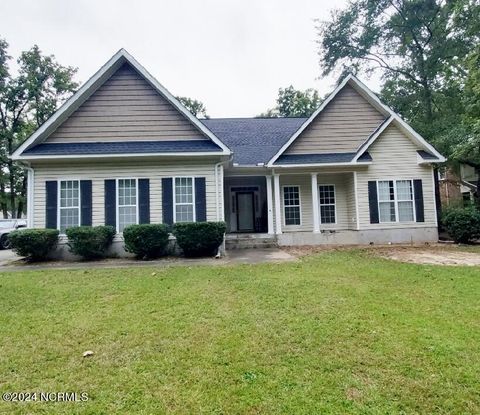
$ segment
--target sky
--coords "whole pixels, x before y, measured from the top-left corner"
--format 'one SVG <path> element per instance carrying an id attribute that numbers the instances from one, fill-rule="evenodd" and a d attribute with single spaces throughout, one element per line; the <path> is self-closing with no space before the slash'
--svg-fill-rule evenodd
<path id="1" fill-rule="evenodd" d="M 318 58 L 316 19 L 327 20 L 332 9 L 344 7 L 346 0 L 156 0 L 1 0 L 0 5 L 0 36 L 10 44 L 9 55 L 16 57 L 36 43 L 45 54 L 54 54 L 60 64 L 78 67 L 77 81 L 84 82 L 119 49 L 123 47 L 137 59 L 157 80 L 173 94 L 198 99 L 206 105 L 210 117 L 245 117 L 257 115 L 274 106 L 279 88 L 291 85 L 298 89 L 316 88 L 322 96 L 331 91 L 336 81 L 336 75 L 321 79 Z M 363 79 L 374 90 L 378 89 L 378 81 Z"/>

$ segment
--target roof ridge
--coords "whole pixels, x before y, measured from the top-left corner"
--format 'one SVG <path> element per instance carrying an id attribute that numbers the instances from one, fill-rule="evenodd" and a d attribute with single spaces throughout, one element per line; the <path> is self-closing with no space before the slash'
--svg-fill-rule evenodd
<path id="1" fill-rule="evenodd" d="M 306 119 L 309 117 L 212 117 L 208 118 L 199 118 L 200 121 L 219 120 L 274 120 L 295 119 Z"/>

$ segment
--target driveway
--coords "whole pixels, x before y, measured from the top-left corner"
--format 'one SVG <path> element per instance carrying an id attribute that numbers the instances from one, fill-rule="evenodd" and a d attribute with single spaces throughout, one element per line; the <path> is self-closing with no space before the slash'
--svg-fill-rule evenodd
<path id="1" fill-rule="evenodd" d="M 126 258 L 119 258 L 115 259 L 109 258 L 97 261 L 52 261 L 28 264 L 22 263 L 15 263 L 14 261 L 20 258 L 10 250 L 0 251 L 0 271 L 22 271 L 35 270 L 58 269 L 107 268 L 117 268 L 141 266 L 171 266 L 178 265 L 182 266 L 205 265 L 251 264 L 260 263 L 294 261 L 297 257 L 278 248 L 265 248 L 263 249 L 244 249 L 227 251 L 227 255 L 219 259 L 211 258 L 199 258 L 193 259 L 178 257 L 169 257 L 161 259 L 149 261 L 142 261 Z"/>
<path id="2" fill-rule="evenodd" d="M 6 265 L 15 260 L 19 259 L 20 257 L 15 254 L 12 250 L 8 249 L 9 250 L 0 250 L 0 266 L 2 266 Z"/>

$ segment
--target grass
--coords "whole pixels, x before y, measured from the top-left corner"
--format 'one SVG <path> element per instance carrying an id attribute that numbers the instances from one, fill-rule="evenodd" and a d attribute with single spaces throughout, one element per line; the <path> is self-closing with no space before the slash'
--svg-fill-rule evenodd
<path id="1" fill-rule="evenodd" d="M 83 414 L 122 413 L 297 414 L 480 413 L 480 269 L 473 267 L 440 267 L 403 264 L 374 257 L 367 251 L 330 252 L 305 258 L 298 263 L 221 267 L 195 267 L 108 269 L 69 271 L 46 271 L 0 274 L 0 391 L 88 392 L 89 400 L 81 403 L 0 403 L 0 413 Z M 82 358 L 82 352 L 93 349 L 94 357 Z"/>

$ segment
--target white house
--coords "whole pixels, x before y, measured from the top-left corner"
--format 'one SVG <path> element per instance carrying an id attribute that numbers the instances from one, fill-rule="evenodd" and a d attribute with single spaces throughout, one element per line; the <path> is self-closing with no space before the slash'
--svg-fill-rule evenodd
<path id="1" fill-rule="evenodd" d="M 116 243 L 121 243 L 123 227 L 135 223 L 172 223 L 186 221 L 226 221 L 228 230 L 227 238 L 257 234 L 280 245 L 316 244 L 347 244 L 437 241 L 437 235 L 433 164 L 446 160 L 437 151 L 355 77 L 350 75 L 343 80 L 310 118 L 271 118 L 197 119 L 130 55 L 122 48 L 43 125 L 15 151 L 12 158 L 28 165 L 28 217 L 30 225 L 36 228 L 58 228 L 62 232 L 69 226 L 110 224 L 117 228 Z"/>

